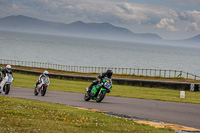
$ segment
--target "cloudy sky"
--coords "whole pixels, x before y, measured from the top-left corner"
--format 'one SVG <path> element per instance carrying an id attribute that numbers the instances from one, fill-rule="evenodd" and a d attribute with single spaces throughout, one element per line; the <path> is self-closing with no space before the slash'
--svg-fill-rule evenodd
<path id="1" fill-rule="evenodd" d="M 69 24 L 75 21 L 92 22 L 108 22 L 116 26 L 127 28 L 135 33 L 153 33 L 157 34 L 163 38 L 167 40 L 182 39 L 189 38 L 194 36 L 200 34 L 200 0 L 0 0 L 0 18 L 12 15 L 23 15 L 40 19 L 50 21 L 61 22 Z"/>

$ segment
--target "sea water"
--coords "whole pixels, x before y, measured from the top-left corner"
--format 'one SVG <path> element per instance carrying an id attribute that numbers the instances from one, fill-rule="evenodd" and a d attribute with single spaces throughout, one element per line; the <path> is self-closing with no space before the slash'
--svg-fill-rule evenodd
<path id="1" fill-rule="evenodd" d="M 147 69 L 179 70 L 195 74 L 200 76 L 200 47 L 196 47 L 194 48 L 189 46 L 187 47 L 149 44 L 130 42 L 102 40 L 98 39 L 94 39 L 73 37 L 50 35 L 35 34 L 3 31 L 0 31 L 0 59 L 16 60 L 27 61 L 33 61 L 65 65 L 81 66 L 102 67 L 134 68 Z"/>

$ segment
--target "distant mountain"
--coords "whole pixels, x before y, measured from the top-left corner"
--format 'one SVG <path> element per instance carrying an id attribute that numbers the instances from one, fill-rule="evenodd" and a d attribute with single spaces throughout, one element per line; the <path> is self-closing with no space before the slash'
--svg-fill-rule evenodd
<path id="1" fill-rule="evenodd" d="M 188 39 L 185 39 L 185 41 L 194 42 L 200 43 L 200 34 L 198 35 Z"/>
<path id="2" fill-rule="evenodd" d="M 36 32 L 41 32 L 54 31 L 59 30 L 57 31 L 62 31 L 62 28 L 66 26 L 66 24 L 54 22 L 45 21 L 34 18 L 24 16 L 20 15 L 16 16 L 9 16 L 4 18 L 0 18 L 0 30 L 4 30 L 17 31 Z"/>
<path id="3" fill-rule="evenodd" d="M 199 47 L 200 45 L 200 34 L 191 38 L 186 39 L 178 40 L 165 41 L 166 43 L 164 44 L 178 45 L 188 47 Z"/>
<path id="4" fill-rule="evenodd" d="M 10 16 L 2 18 L 0 18 L 0 30 L 18 31 L 36 33 L 60 34 L 64 35 L 73 36 L 87 37 L 92 38 L 99 38 L 115 40 L 123 40 L 132 41 L 145 42 L 143 41 L 153 42 L 162 41 L 162 39 L 159 35 L 149 33 L 141 34 L 134 33 L 129 30 L 125 28 L 119 27 L 114 26 L 109 23 L 85 23 L 81 21 L 79 21 L 69 24 L 54 22 L 41 20 L 36 18 L 33 18 L 21 15 L 16 15 L 18 16 Z"/>

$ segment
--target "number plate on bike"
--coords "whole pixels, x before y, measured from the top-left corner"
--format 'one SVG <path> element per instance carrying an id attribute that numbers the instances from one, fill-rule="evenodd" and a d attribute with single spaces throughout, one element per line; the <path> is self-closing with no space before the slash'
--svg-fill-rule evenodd
<path id="1" fill-rule="evenodd" d="M 13 80 L 10 78 L 9 77 L 7 82 L 9 82 L 9 83 Z"/>
<path id="2" fill-rule="evenodd" d="M 109 89 L 111 86 L 109 83 L 105 82 L 104 86 Z"/>

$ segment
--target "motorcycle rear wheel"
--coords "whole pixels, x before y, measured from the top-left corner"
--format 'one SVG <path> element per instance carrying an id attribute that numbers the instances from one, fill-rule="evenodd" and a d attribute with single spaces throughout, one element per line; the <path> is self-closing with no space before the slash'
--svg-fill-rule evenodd
<path id="1" fill-rule="evenodd" d="M 104 98 L 106 94 L 106 91 L 101 91 L 98 95 L 96 101 L 97 102 L 101 102 Z"/>

